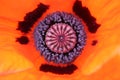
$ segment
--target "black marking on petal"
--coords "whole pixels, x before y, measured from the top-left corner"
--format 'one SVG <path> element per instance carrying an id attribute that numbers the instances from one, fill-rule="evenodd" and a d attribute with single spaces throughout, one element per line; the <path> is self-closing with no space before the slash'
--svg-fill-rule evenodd
<path id="1" fill-rule="evenodd" d="M 78 15 L 80 18 L 84 19 L 83 20 L 86 24 L 88 28 L 88 29 L 91 33 L 95 33 L 100 26 L 100 24 L 96 23 L 96 19 L 92 16 L 88 8 L 84 7 L 82 7 L 82 5 L 81 1 L 76 0 L 73 6 L 73 10 L 77 16 Z"/>
<path id="2" fill-rule="evenodd" d="M 20 43 L 21 44 L 28 44 L 29 40 L 27 36 L 21 36 L 21 37 L 16 39 L 16 41 Z"/>
<path id="3" fill-rule="evenodd" d="M 92 42 L 92 46 L 94 46 L 99 42 L 97 40 L 93 40 Z"/>
<path id="4" fill-rule="evenodd" d="M 61 75 L 66 74 L 71 74 L 78 68 L 73 64 L 69 65 L 65 67 L 59 67 L 61 66 L 57 67 L 59 66 L 54 66 L 46 64 L 42 64 L 40 67 L 40 71 L 47 72 L 51 72 L 52 73 Z"/>
<path id="5" fill-rule="evenodd" d="M 42 14 L 50 7 L 47 5 L 43 5 L 45 4 L 40 3 L 36 9 L 31 12 L 27 13 L 25 17 L 24 16 L 24 21 L 21 21 L 19 22 L 17 30 L 19 30 L 23 33 L 27 33 L 32 29 L 30 28 L 34 26 L 33 25 L 38 19 L 39 18 L 43 15 Z"/>

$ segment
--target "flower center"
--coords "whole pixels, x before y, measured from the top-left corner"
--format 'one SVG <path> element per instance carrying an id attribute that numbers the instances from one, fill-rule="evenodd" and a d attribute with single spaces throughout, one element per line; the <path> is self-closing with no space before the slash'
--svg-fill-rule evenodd
<path id="1" fill-rule="evenodd" d="M 65 36 L 63 35 L 58 35 L 58 42 L 62 42 L 61 43 L 65 41 Z"/>
<path id="2" fill-rule="evenodd" d="M 68 25 L 63 23 L 57 23 L 53 25 L 48 29 L 48 30 L 46 34 L 45 41 L 48 48 L 52 51 L 58 53 L 64 53 L 68 52 L 72 49 L 73 49 L 76 43 L 76 38 L 77 40 L 76 36 L 75 31 L 72 29 L 73 28 Z"/>
<path id="3" fill-rule="evenodd" d="M 55 12 L 46 16 L 45 19 L 42 20 L 35 29 L 34 33 L 34 37 L 35 43 L 37 50 L 39 50 L 42 57 L 43 56 L 47 62 L 53 62 L 57 64 L 68 64 L 73 62 L 81 53 L 86 43 L 86 39 L 87 39 L 86 33 L 84 29 L 84 24 L 83 26 L 82 21 L 71 14 L 70 13 L 62 12 L 56 11 L 58 12 Z"/>

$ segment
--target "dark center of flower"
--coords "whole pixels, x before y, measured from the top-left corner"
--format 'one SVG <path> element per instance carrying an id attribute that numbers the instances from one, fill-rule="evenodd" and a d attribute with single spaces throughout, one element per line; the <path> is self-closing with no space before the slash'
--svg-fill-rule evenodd
<path id="1" fill-rule="evenodd" d="M 37 27 L 36 27 L 34 32 L 35 44 L 37 48 L 40 52 L 41 55 L 49 62 L 53 62 L 57 64 L 68 64 L 74 61 L 81 53 L 85 45 L 86 41 L 86 34 L 84 28 L 84 27 L 81 20 L 72 15 L 72 14 L 64 12 L 58 12 L 60 11 L 47 15 L 44 20 L 41 21 Z"/>

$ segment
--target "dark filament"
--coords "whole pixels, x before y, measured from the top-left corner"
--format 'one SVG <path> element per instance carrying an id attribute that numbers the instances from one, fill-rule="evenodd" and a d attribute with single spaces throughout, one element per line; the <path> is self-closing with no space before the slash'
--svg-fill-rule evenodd
<path id="1" fill-rule="evenodd" d="M 100 26 L 101 25 L 96 23 L 96 19 L 92 16 L 88 8 L 84 7 L 82 7 L 82 5 L 81 1 L 76 0 L 73 6 L 73 10 L 77 16 L 78 15 L 80 18 L 84 19 L 83 20 L 86 24 L 88 28 L 88 29 L 91 33 L 95 33 Z"/>
<path id="2" fill-rule="evenodd" d="M 73 64 L 72 64 L 68 66 L 64 67 L 60 67 L 59 65 L 59 67 L 46 64 L 42 64 L 40 67 L 40 71 L 47 72 L 51 72 L 52 73 L 61 75 L 66 74 L 71 74 L 78 68 Z"/>

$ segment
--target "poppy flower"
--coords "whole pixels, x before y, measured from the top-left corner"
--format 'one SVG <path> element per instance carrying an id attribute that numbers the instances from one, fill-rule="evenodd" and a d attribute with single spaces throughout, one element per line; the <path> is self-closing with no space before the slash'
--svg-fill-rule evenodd
<path id="1" fill-rule="evenodd" d="M 96 1 L 90 0 L 71 0 L 66 2 L 63 0 L 29 0 L 1 0 L 0 3 L 0 80 L 52 80 L 50 79 L 57 80 L 68 80 L 66 79 L 73 80 L 107 80 L 120 80 L 120 44 L 119 37 L 120 33 L 119 28 L 120 9 L 119 8 L 120 4 L 118 0 L 94 0 Z M 86 37 L 86 42 L 79 56 L 74 60 L 70 61 L 71 63 L 69 66 L 68 63 L 62 64 L 52 63 L 47 61 L 44 56 L 41 56 L 42 53 L 38 50 L 36 48 L 34 32 L 38 25 L 42 21 L 48 16 L 56 12 L 57 11 L 73 14 L 72 15 L 76 17 L 74 18 L 80 19 L 85 31 Z M 50 47 L 48 42 L 48 47 L 54 52 L 57 51 Z M 98 25 L 97 26 L 96 28 L 91 27 L 87 27 L 91 25 L 94 26 Z M 87 18 L 92 18 L 92 22 Z M 64 52 L 68 51 L 66 49 L 62 51 Z M 74 32 L 69 26 L 68 28 Z M 86 12 L 87 10 L 87 13 L 83 13 L 81 12 Z M 71 48 L 73 49 L 75 45 Z M 59 24 L 54 24 L 57 25 L 61 25 Z M 36 17 L 32 16 L 36 15 Z M 62 23 L 62 27 L 64 26 Z M 35 14 L 32 13 L 34 12 Z M 50 37 L 46 38 L 47 39 Z"/>

